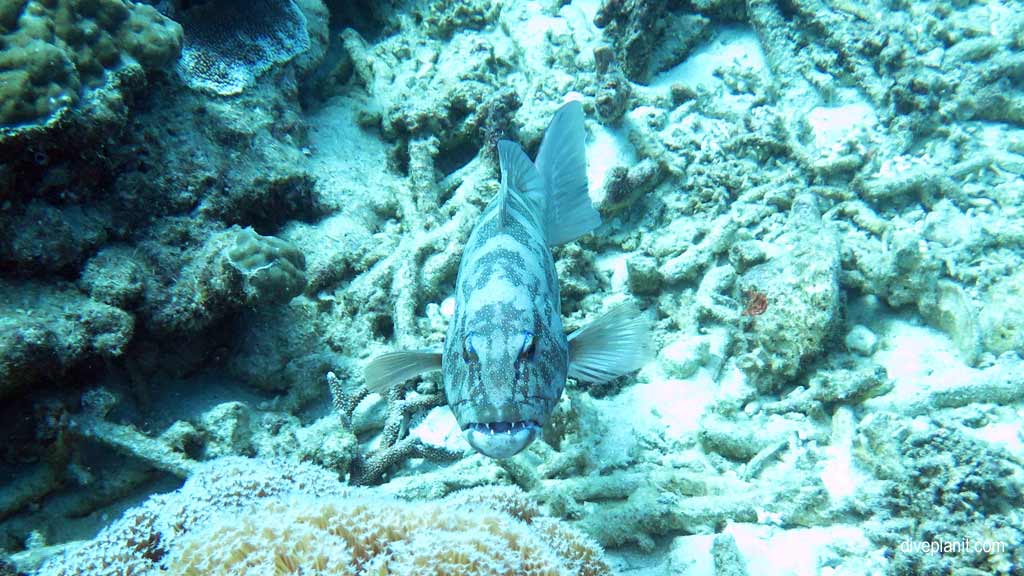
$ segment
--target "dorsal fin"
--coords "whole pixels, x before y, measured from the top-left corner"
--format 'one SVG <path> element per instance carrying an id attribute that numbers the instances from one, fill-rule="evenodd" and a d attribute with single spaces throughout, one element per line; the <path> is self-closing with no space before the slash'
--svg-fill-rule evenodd
<path id="1" fill-rule="evenodd" d="M 501 140 L 497 142 L 501 172 L 501 187 L 499 193 L 499 225 L 504 226 L 508 221 L 511 208 L 511 191 L 517 192 L 526 202 L 532 203 L 532 208 L 539 214 L 544 215 L 545 191 L 544 181 L 533 163 L 519 145 L 514 142 L 506 140 Z"/>
<path id="2" fill-rule="evenodd" d="M 558 245 L 575 239 L 602 224 L 600 216 L 590 203 L 586 170 L 584 117 L 581 102 L 572 101 L 563 105 L 555 114 L 544 136 L 536 161 L 536 167 L 548 190 L 545 209 L 543 213 L 546 238 L 549 245 Z"/>

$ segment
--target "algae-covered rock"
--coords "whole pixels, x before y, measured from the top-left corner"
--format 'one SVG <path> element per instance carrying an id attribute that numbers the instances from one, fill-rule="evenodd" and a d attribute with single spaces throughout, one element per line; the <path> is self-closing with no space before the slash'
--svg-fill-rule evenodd
<path id="1" fill-rule="evenodd" d="M 852 327 L 846 335 L 844 339 L 844 343 L 849 350 L 864 356 L 869 356 L 873 354 L 877 348 L 878 337 L 867 327 L 859 324 Z"/>
<path id="2" fill-rule="evenodd" d="M 185 221 L 168 220 L 154 229 L 151 236 L 142 243 L 133 264 L 98 257 L 89 263 L 97 268 L 86 279 L 94 294 L 101 295 L 106 287 L 94 279 L 104 274 L 123 274 L 123 266 L 143 270 L 145 287 L 141 301 L 136 305 L 142 322 L 149 330 L 159 334 L 196 334 L 237 310 L 285 303 L 301 292 L 305 285 L 305 258 L 292 243 L 272 236 L 263 236 L 248 228 L 233 227 L 219 232 L 213 225 L 191 226 Z"/>
<path id="3" fill-rule="evenodd" d="M 433 0 L 414 7 L 413 12 L 417 19 L 422 19 L 422 25 L 429 35 L 444 39 L 449 39 L 457 32 L 464 30 L 480 30 L 495 20 L 501 9 L 501 4 L 485 0 L 466 1 L 453 3 L 446 0 Z"/>
<path id="4" fill-rule="evenodd" d="M 946 333 L 951 339 L 966 363 L 973 364 L 981 350 L 981 336 L 977 319 L 977 311 L 961 286 L 953 281 L 942 279 L 937 282 L 934 300 L 926 299 L 919 305 L 922 315 Z"/>
<path id="5" fill-rule="evenodd" d="M 253 432 L 252 427 L 253 411 L 244 402 L 232 401 L 219 404 L 201 415 L 198 428 L 202 436 L 202 457 L 207 458 L 212 458 L 229 455 L 245 455 L 250 457 L 253 453 L 252 438 Z"/>
<path id="6" fill-rule="evenodd" d="M 392 162 L 400 171 L 412 173 L 414 169 L 409 166 L 411 140 L 436 138 L 433 167 L 446 175 L 464 166 L 482 150 L 499 138 L 519 140 L 514 117 L 521 104 L 519 87 L 505 80 L 517 55 L 509 41 L 490 35 L 457 34 L 444 43 L 425 35 L 436 31 L 428 23 L 426 27 L 417 26 L 371 47 L 355 29 L 345 29 L 342 34 L 344 48 L 352 60 L 357 77 L 374 96 L 377 103 L 366 115 L 375 123 L 379 119 L 384 139 L 399 143 L 393 152 Z M 474 14 L 474 27 L 493 24 L 501 11 L 490 8 L 478 11 L 473 7 L 465 7 Z M 445 18 L 444 13 L 460 13 L 463 9 L 452 5 L 429 18 Z"/>
<path id="7" fill-rule="evenodd" d="M 657 267 L 657 259 L 641 254 L 636 254 L 629 257 L 626 262 L 627 274 L 627 282 L 631 292 L 638 295 L 656 295 L 662 286 L 662 280 Z"/>
<path id="8" fill-rule="evenodd" d="M 731 419 L 715 414 L 710 414 L 702 418 L 698 437 L 705 451 L 719 454 L 733 460 L 747 462 L 764 449 L 785 441 L 798 431 L 808 429 L 808 424 L 776 415 L 769 416 L 762 414 L 752 418 L 740 417 Z"/>
<path id="9" fill-rule="evenodd" d="M 94 205 L 73 205 L 60 207 L 40 201 L 32 201 L 26 205 L 0 214 L 0 229 L 17 230 L 16 234 L 6 234 L 0 237 L 0 262 L 17 269 L 23 274 L 27 272 L 39 274 L 50 273 L 67 273 L 76 271 L 90 252 L 107 240 L 108 232 L 113 226 L 111 215 L 105 210 Z"/>
<path id="10" fill-rule="evenodd" d="M 837 355 L 821 362 L 822 366 L 813 373 L 808 379 L 806 387 L 800 386 L 789 392 L 780 400 L 763 406 L 768 414 L 779 414 L 791 412 L 800 412 L 812 417 L 821 417 L 835 412 L 840 405 L 857 405 L 868 399 L 886 394 L 893 389 L 893 384 L 883 367 L 869 362 L 858 362 L 851 357 L 845 357 Z"/>
<path id="11" fill-rule="evenodd" d="M 878 413 L 865 418 L 859 426 L 853 454 L 862 465 L 883 481 L 883 490 L 868 503 L 878 523 L 871 536 L 877 543 L 897 551 L 893 563 L 910 573 L 971 573 L 970 568 L 987 573 L 1009 573 L 1005 567 L 1020 565 L 1024 558 L 1019 546 L 1010 546 L 987 553 L 966 549 L 943 555 L 915 554 L 898 549 L 898 541 L 915 538 L 951 542 L 1019 542 L 1024 538 L 1019 511 L 1024 502 L 1023 469 L 1004 452 L 987 443 L 974 439 L 958 427 L 953 428 L 922 419 L 910 421 L 891 413 Z"/>
<path id="12" fill-rule="evenodd" d="M 305 285 L 304 258 L 290 243 L 274 237 L 259 235 L 250 228 L 243 229 L 236 226 L 211 238 L 194 256 L 190 264 L 182 271 L 181 278 L 162 299 L 165 304 L 155 315 L 157 326 L 192 331 L 206 326 L 238 307 L 285 303 L 300 292 Z"/>
<path id="13" fill-rule="evenodd" d="M 811 195 L 802 195 L 794 202 L 783 234 L 774 241 L 774 255 L 766 262 L 753 267 L 741 276 L 738 283 L 745 302 L 744 314 L 748 319 L 751 353 L 740 358 L 740 364 L 752 377 L 759 390 L 770 390 L 798 373 L 806 361 L 820 354 L 834 334 L 837 324 L 840 302 L 839 276 L 840 262 L 838 237 L 821 222 L 816 199 Z"/>
<path id="14" fill-rule="evenodd" d="M 86 263 L 83 269 L 79 283 L 95 300 L 124 309 L 134 308 L 143 296 L 149 271 L 139 261 L 132 257 L 132 250 L 124 246 L 112 245 L 104 248 Z"/>
<path id="15" fill-rule="evenodd" d="M 0 282 L 0 397 L 5 397 L 24 385 L 47 380 L 56 380 L 79 363 L 91 358 L 112 358 L 121 355 L 133 333 L 133 317 L 126 312 L 91 299 L 75 290 L 34 283 L 16 283 Z"/>
<path id="16" fill-rule="evenodd" d="M 682 61 L 686 56 L 709 32 L 709 20 L 697 14 L 688 14 L 671 9 L 671 3 L 664 0 L 611 0 L 603 3 L 595 18 L 595 24 L 602 28 L 613 44 L 618 61 L 627 77 L 634 82 L 646 83 L 653 74 L 664 70 Z"/>
<path id="17" fill-rule="evenodd" d="M 694 374 L 707 362 L 710 352 L 709 337 L 697 335 L 680 335 L 662 348 L 659 354 L 661 362 L 668 374 L 675 378 L 688 378 Z"/>
<path id="18" fill-rule="evenodd" d="M 997 354 L 1014 350 L 1024 355 L 1024 294 L 1024 273 L 1018 272 L 998 281 L 986 291 L 979 321 L 982 327 L 985 347 L 988 351 Z"/>
<path id="19" fill-rule="evenodd" d="M 601 204 L 601 212 L 607 218 L 637 203 L 641 197 L 653 190 L 664 178 L 666 174 L 662 165 L 648 158 L 635 165 L 628 168 L 617 166 L 609 171 L 605 185 L 605 197 Z"/>
<path id="20" fill-rule="evenodd" d="M 226 365 L 228 373 L 239 381 L 259 390 L 285 395 L 276 400 L 277 408 L 292 412 L 316 399 L 323 399 L 323 375 L 332 370 L 339 370 L 346 360 L 329 351 L 316 330 L 318 309 L 314 302 L 302 299 L 287 306 L 265 306 L 249 313 L 237 321 L 238 332 L 232 354 Z"/>

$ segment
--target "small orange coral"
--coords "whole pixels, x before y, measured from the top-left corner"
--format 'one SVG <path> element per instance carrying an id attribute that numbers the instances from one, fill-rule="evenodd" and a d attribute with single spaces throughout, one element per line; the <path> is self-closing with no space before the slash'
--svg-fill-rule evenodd
<path id="1" fill-rule="evenodd" d="M 745 308 L 741 314 L 751 317 L 761 315 L 767 310 L 768 304 L 767 294 L 752 288 L 744 292 L 744 294 L 747 300 Z"/>

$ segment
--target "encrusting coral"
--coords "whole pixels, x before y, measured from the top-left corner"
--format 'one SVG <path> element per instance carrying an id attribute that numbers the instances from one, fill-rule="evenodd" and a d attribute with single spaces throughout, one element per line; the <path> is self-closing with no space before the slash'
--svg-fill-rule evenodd
<path id="1" fill-rule="evenodd" d="M 538 506 L 517 488 L 489 486 L 458 492 L 442 500 L 415 502 L 399 500 L 376 489 L 344 487 L 329 471 L 307 464 L 227 458 L 206 464 L 176 492 L 153 497 L 104 530 L 96 539 L 51 560 L 38 572 L 39 576 L 132 574 L 140 576 L 168 571 L 178 575 L 336 574 L 567 575 L 594 576 L 612 573 L 599 546 L 587 537 L 555 519 L 540 516 Z"/>
<path id="2" fill-rule="evenodd" d="M 54 2 L 3 0 L 0 7 L 0 125 L 40 122 L 81 100 L 86 87 L 96 88 L 106 82 L 105 72 L 119 70 L 124 64 L 136 62 L 146 69 L 165 67 L 177 58 L 181 48 L 181 27 L 163 16 L 152 6 L 117 0 L 61 0 Z"/>

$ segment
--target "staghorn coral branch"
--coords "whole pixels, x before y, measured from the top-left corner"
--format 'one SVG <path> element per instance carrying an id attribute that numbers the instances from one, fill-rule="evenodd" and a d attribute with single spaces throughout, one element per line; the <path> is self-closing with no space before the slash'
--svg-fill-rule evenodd
<path id="1" fill-rule="evenodd" d="M 375 302 L 382 292 L 390 295 L 391 314 L 398 346 L 415 347 L 423 345 L 415 338 L 420 331 L 417 326 L 416 313 L 425 297 L 437 294 L 444 280 L 454 275 L 461 257 L 463 246 L 477 214 L 476 209 L 459 209 L 446 218 L 439 206 L 430 206 L 427 198 L 436 202 L 438 185 L 432 179 L 434 168 L 430 152 L 435 149 L 428 143 L 413 142 L 410 146 L 410 187 L 421 201 L 417 203 L 403 194 L 397 194 L 403 228 L 406 230 L 391 253 L 353 281 L 347 291 L 356 301 Z"/>
<path id="2" fill-rule="evenodd" d="M 353 466 L 353 483 L 359 485 L 368 485 L 378 483 L 385 473 L 392 468 L 410 458 L 422 458 L 435 462 L 448 462 L 458 460 L 463 454 L 441 447 L 427 445 L 418 438 L 408 436 L 390 447 L 377 449 L 368 459 L 357 459 Z"/>
<path id="3" fill-rule="evenodd" d="M 351 465 L 351 483 L 361 485 L 377 484 L 389 470 L 410 458 L 422 458 L 435 462 L 448 462 L 456 460 L 463 455 L 459 452 L 423 443 L 420 439 L 408 436 L 407 424 L 413 415 L 447 403 L 443 393 L 420 395 L 406 399 L 404 387 L 397 386 L 388 391 L 388 408 L 378 450 L 366 455 L 356 455 Z M 331 371 L 326 377 L 332 400 L 332 406 L 337 413 L 343 429 L 351 431 L 352 418 L 356 407 L 369 393 L 364 385 L 351 392 L 346 391 L 343 382 Z"/>
<path id="4" fill-rule="evenodd" d="M 328 372 L 326 378 L 332 401 L 332 405 L 335 411 L 338 415 L 343 429 L 352 430 L 352 419 L 355 409 L 361 401 L 369 395 L 369 391 L 365 386 L 361 386 L 351 393 L 345 390 L 344 386 L 340 378 L 337 377 L 334 372 Z"/>

